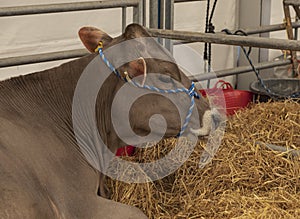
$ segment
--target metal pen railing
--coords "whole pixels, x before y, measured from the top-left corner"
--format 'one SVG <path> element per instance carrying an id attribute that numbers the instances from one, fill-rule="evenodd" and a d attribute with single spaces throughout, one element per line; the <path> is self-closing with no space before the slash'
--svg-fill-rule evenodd
<path id="1" fill-rule="evenodd" d="M 126 25 L 126 7 L 134 7 L 133 19 L 134 21 L 145 25 L 145 11 L 146 9 L 145 0 L 131 0 L 119 1 L 113 0 L 111 1 L 103 1 L 78 3 L 56 4 L 38 6 L 17 7 L 0 8 L 0 16 L 14 16 L 26 14 L 49 13 L 54 13 L 83 10 L 92 10 L 110 8 L 122 8 L 122 28 L 124 29 Z M 300 51 L 300 42 L 296 41 L 280 39 L 269 39 L 247 36 L 230 36 L 219 33 L 215 34 L 182 31 L 178 31 L 155 29 L 148 29 L 153 36 L 163 37 L 190 42 L 210 42 L 218 44 L 234 45 L 267 48 L 290 50 Z M 73 50 L 40 54 L 18 57 L 0 58 L 0 67 L 6 67 L 52 61 L 67 59 L 76 58 L 86 55 L 87 51 L 83 49 Z M 213 76 L 208 73 L 194 77 L 192 79 L 203 80 L 215 77 L 217 75 L 218 77 L 244 73 L 251 71 L 251 69 L 247 66 L 245 67 L 241 67 L 219 71 Z M 287 24 L 283 23 L 281 24 L 277 24 L 258 27 L 244 30 L 248 35 L 276 31 L 285 30 Z M 290 64 L 290 60 L 286 60 L 282 61 L 275 61 L 260 63 L 256 65 L 257 69 L 263 69 Z M 150 1 L 149 5 L 150 9 L 150 28 L 153 21 L 151 18 L 151 5 L 158 6 L 157 1 Z M 300 27 L 300 22 L 293 22 L 291 27 L 296 28 Z M 174 3 L 187 2 L 190 0 L 173 0 Z"/>

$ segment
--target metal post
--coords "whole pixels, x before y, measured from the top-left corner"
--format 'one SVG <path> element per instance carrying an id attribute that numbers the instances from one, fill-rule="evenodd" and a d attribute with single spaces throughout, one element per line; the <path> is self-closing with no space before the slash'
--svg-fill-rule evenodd
<path id="1" fill-rule="evenodd" d="M 158 19 L 158 27 L 159 29 L 163 29 L 164 28 L 165 12 L 165 0 L 158 0 L 159 9 L 158 16 L 159 16 Z M 164 45 L 164 43 L 165 39 L 159 37 L 158 42 L 163 45 Z"/>
<path id="2" fill-rule="evenodd" d="M 260 5 L 261 3 L 260 12 L 260 26 L 270 25 L 271 11 L 271 0 L 261 0 Z M 260 48 L 258 52 L 258 62 L 264 62 L 269 60 L 269 51 L 268 49 Z M 261 37 L 268 38 L 270 37 L 270 33 L 268 32 L 266 33 L 262 33 L 258 36 Z M 272 72 L 264 72 L 264 74 L 269 73 L 269 74 Z"/>
<path id="3" fill-rule="evenodd" d="M 165 0 L 159 0 L 160 13 L 159 14 L 159 27 L 157 28 L 162 29 L 164 28 L 165 12 Z"/>
<path id="4" fill-rule="evenodd" d="M 294 36 L 295 40 L 298 40 L 298 27 L 296 27 L 294 31 L 295 31 L 295 38 Z M 296 17 L 295 21 L 296 20 L 297 23 L 299 21 L 299 17 Z"/>
<path id="5" fill-rule="evenodd" d="M 173 30 L 174 26 L 174 0 L 165 0 L 166 4 L 165 2 L 165 29 Z"/>
<path id="6" fill-rule="evenodd" d="M 146 0 L 143 0 L 142 3 L 142 23 L 144 27 L 146 27 L 146 23 L 147 19 L 146 14 L 147 5 L 146 4 Z"/>
<path id="7" fill-rule="evenodd" d="M 150 1 L 149 10 L 149 17 L 150 15 L 149 26 L 151 28 L 156 28 L 157 30 L 158 26 L 158 0 L 152 0 Z"/>
<path id="8" fill-rule="evenodd" d="M 165 29 L 173 30 L 174 26 L 174 0 L 165 0 L 166 4 L 165 5 Z M 173 52 L 173 48 L 172 41 L 169 39 L 165 39 L 165 46 L 171 53 Z"/>
<path id="9" fill-rule="evenodd" d="M 126 27 L 127 13 L 127 7 L 122 7 L 122 33 L 124 33 Z"/>
<path id="10" fill-rule="evenodd" d="M 174 0 L 174 3 L 185 3 L 189 2 L 202 1 L 207 1 L 205 0 Z"/>
<path id="11" fill-rule="evenodd" d="M 133 7 L 133 22 L 136 23 L 141 24 L 142 26 L 143 22 L 142 20 L 143 18 L 143 0 L 139 0 L 139 4 L 137 6 Z"/>

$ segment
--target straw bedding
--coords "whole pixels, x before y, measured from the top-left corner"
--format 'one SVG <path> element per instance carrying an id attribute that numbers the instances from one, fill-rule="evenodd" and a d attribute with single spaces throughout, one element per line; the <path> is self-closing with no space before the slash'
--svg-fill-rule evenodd
<path id="1" fill-rule="evenodd" d="M 211 162 L 202 169 L 198 167 L 200 155 L 205 147 L 205 141 L 200 141 L 187 161 L 174 173 L 162 179 L 153 182 L 138 184 L 129 184 L 114 180 L 109 180 L 108 185 L 111 191 L 113 200 L 138 207 L 150 218 L 160 219 L 175 218 L 261 218 L 300 218 L 300 164 L 298 156 L 293 156 L 288 152 L 280 152 L 268 149 L 264 143 L 287 147 L 289 149 L 300 149 L 300 104 L 292 101 L 261 103 L 251 105 L 248 109 L 239 111 L 227 120 L 226 131 L 219 150 Z M 123 158 L 138 162 L 149 162 L 162 157 L 170 151 L 174 145 L 177 139 L 168 139 L 162 141 L 154 147 L 147 149 L 138 149 L 133 157 Z"/>

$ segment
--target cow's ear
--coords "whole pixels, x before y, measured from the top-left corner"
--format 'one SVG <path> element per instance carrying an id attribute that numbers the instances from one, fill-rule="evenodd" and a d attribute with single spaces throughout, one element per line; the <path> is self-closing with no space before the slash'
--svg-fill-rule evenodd
<path id="1" fill-rule="evenodd" d="M 150 35 L 144 27 L 138 24 L 134 23 L 129 25 L 128 25 L 125 30 L 124 34 L 126 39 L 132 39 L 140 37 L 150 37 Z"/>
<path id="2" fill-rule="evenodd" d="M 110 44 L 113 38 L 104 32 L 94 27 L 83 27 L 79 30 L 78 34 L 82 42 L 87 49 L 92 53 L 94 53 L 96 48 L 97 48 L 99 42 L 101 41 L 103 42 L 103 46 L 105 47 L 109 44 Z"/>

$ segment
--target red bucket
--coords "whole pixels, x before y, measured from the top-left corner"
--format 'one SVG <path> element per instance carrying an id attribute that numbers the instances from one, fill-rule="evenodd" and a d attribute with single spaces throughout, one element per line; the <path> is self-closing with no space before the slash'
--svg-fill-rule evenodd
<path id="1" fill-rule="evenodd" d="M 249 91 L 243 90 L 239 90 L 233 89 L 232 85 L 228 82 L 222 81 L 224 80 L 219 80 L 215 85 L 213 88 L 207 89 L 203 89 L 199 90 L 203 97 L 207 97 L 208 95 L 211 99 L 209 100 L 214 104 L 222 107 L 222 95 L 224 95 L 224 99 L 226 106 L 226 114 L 228 115 L 232 115 L 238 110 L 247 107 L 247 105 L 251 102 L 252 102 L 253 97 L 253 93 Z"/>

